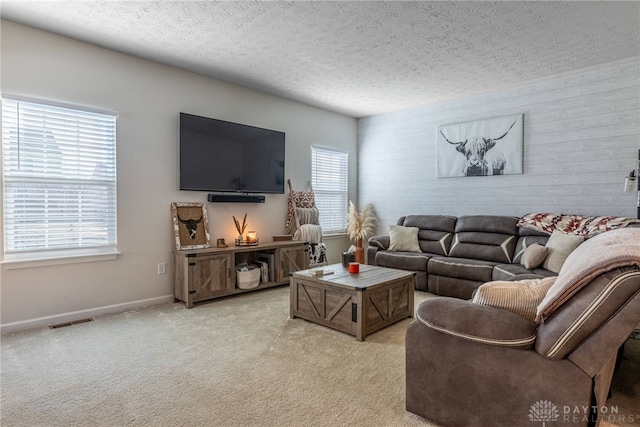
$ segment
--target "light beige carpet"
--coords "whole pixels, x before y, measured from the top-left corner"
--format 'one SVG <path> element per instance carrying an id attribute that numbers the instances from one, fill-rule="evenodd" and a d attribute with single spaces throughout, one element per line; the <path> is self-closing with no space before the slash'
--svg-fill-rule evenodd
<path id="1" fill-rule="evenodd" d="M 433 425 L 404 410 L 404 333 L 410 318 L 367 337 L 363 343 L 353 337 L 300 319 L 289 319 L 289 296 L 287 286 L 209 302 L 187 311 L 181 303 L 163 305 L 121 314 L 99 317 L 93 322 L 57 329 L 40 329 L 9 334 L 2 337 L 1 384 L 1 426 L 397 426 L 428 426 Z M 614 399 L 623 400 L 637 403 L 640 379 L 622 384 L 619 393 L 614 388 Z M 628 352 L 635 360 L 626 360 L 622 367 L 638 374 L 639 352 Z M 416 291 L 416 305 L 429 295 Z"/>

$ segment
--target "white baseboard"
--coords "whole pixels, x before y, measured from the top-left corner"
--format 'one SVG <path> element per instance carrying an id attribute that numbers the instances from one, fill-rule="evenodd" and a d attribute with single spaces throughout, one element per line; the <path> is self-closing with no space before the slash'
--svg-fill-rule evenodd
<path id="1" fill-rule="evenodd" d="M 56 324 L 74 321 L 91 317 L 95 317 L 107 314 L 118 313 L 149 306 L 173 302 L 175 297 L 172 295 L 167 295 L 159 297 L 106 306 L 56 315 L 5 324 L 0 325 L 0 333 L 3 334 L 23 330 L 50 326 Z"/>

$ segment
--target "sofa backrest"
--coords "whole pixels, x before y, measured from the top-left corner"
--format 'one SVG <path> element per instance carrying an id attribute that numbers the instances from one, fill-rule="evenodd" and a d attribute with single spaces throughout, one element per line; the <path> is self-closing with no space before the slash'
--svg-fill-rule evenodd
<path id="1" fill-rule="evenodd" d="M 578 347 L 586 344 L 596 332 L 615 319 L 618 323 L 615 329 L 621 334 L 616 337 L 612 336 L 618 333 L 610 333 L 592 342 L 590 353 L 602 353 L 606 355 L 609 350 L 617 348 L 630 333 L 640 320 L 640 311 L 624 309 L 634 298 L 637 305 L 640 292 L 640 265 L 631 265 L 610 270 L 595 277 L 539 325 L 537 334 L 536 351 L 540 354 L 552 359 L 561 359 L 567 357 Z"/>
<path id="2" fill-rule="evenodd" d="M 518 238 L 515 249 L 513 261 L 514 264 L 522 264 L 522 256 L 526 248 L 536 243 L 545 246 L 550 236 L 550 234 L 543 231 L 539 231 L 533 228 L 527 227 L 518 227 Z"/>
<path id="3" fill-rule="evenodd" d="M 419 228 L 418 237 L 418 241 L 422 252 L 446 256 L 449 252 L 455 229 L 457 218 L 453 216 L 435 215 L 410 215 L 399 218 L 397 225 L 408 227 L 415 227 Z"/>
<path id="4" fill-rule="evenodd" d="M 504 216 L 482 215 L 462 216 L 457 219 L 453 241 L 448 255 L 454 257 L 467 258 L 505 263 L 512 263 L 518 233 L 516 225 L 519 218 Z"/>
<path id="5" fill-rule="evenodd" d="M 593 364 L 588 359 L 596 360 L 589 353 L 600 352 L 603 356 L 611 355 L 630 333 L 640 320 L 640 236 L 640 229 L 624 228 L 601 233 L 587 240 L 575 249 L 567 258 L 554 283 L 538 306 L 536 320 L 542 322 L 538 328 L 538 336 L 536 342 L 536 352 L 552 359 L 561 359 L 574 353 L 579 346 L 583 349 L 580 356 L 576 355 L 576 359 L 581 359 L 581 369 Z M 607 329 L 607 334 L 599 334 L 603 329 Z M 606 325 L 615 325 L 614 329 Z"/>

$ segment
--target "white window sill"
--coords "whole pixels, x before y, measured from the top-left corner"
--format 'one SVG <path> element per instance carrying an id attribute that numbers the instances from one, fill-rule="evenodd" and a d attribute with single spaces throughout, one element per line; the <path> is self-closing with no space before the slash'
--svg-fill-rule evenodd
<path id="1" fill-rule="evenodd" d="M 114 260 L 120 253 L 114 246 L 107 248 L 96 248 L 77 250 L 53 251 L 34 252 L 21 254 L 5 254 L 2 266 L 6 269 L 16 269 L 68 264 L 99 261 Z"/>
<path id="2" fill-rule="evenodd" d="M 348 237 L 348 234 L 344 232 L 341 232 L 337 233 L 333 233 L 323 234 L 323 238 L 334 239 Z"/>

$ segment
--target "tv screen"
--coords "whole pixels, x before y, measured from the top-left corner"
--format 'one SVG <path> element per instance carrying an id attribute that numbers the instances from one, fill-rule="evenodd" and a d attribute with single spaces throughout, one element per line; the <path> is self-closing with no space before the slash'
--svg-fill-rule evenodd
<path id="1" fill-rule="evenodd" d="M 284 194 L 285 133 L 277 131 L 183 113 L 180 113 L 180 190 L 187 190 L 221 192 L 264 193 Z"/>

